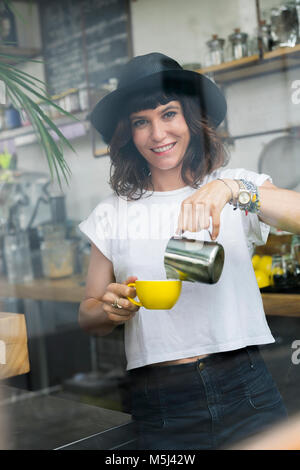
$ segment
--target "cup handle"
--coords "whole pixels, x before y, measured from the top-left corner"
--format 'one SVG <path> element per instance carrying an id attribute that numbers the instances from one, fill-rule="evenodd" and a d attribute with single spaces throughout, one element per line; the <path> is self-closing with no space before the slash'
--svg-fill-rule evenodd
<path id="1" fill-rule="evenodd" d="M 132 298 L 128 296 L 127 295 L 127 299 L 134 304 L 141 307 L 142 306 L 143 306 L 141 302 L 138 302 L 136 301 Z M 127 285 L 131 287 L 135 287 L 135 283 L 131 283 L 127 284 Z"/>

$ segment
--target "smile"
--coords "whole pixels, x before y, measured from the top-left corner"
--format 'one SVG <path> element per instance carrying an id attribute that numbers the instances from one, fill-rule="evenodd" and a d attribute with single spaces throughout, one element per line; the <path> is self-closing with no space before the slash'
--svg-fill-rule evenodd
<path id="1" fill-rule="evenodd" d="M 176 143 L 177 142 L 173 143 L 160 147 L 152 148 L 151 150 L 158 154 L 166 153 L 167 152 L 173 148 L 176 144 Z"/>

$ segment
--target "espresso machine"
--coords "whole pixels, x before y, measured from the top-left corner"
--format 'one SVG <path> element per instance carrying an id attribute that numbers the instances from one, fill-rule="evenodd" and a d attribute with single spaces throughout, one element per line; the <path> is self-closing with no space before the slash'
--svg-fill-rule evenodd
<path id="1" fill-rule="evenodd" d="M 41 194 L 36 203 L 26 229 L 31 233 L 32 248 L 39 250 L 41 262 L 42 271 L 41 275 L 50 279 L 58 279 L 70 276 L 74 273 L 80 270 L 79 250 L 81 246 L 81 242 L 77 227 L 78 221 L 68 220 L 66 207 L 65 194 L 59 189 L 50 188 L 51 181 L 47 181 L 42 188 Z M 34 227 L 35 220 L 43 204 L 48 209 L 49 218 L 39 223 Z"/>
<path id="2" fill-rule="evenodd" d="M 1 274 L 5 274 L 9 282 L 14 283 L 21 283 L 33 280 L 33 272 L 31 258 L 29 233 L 24 223 L 24 215 L 26 211 L 30 211 L 31 199 L 29 195 L 33 187 L 44 183 L 49 180 L 46 174 L 21 170 L 13 170 L 7 169 L 0 171 L 0 199 L 1 203 L 0 218 Z"/>
<path id="3" fill-rule="evenodd" d="M 1 274 L 5 275 L 10 283 L 16 284 L 31 281 L 35 278 L 46 277 L 52 279 L 56 279 L 69 276 L 80 270 L 80 259 L 78 251 L 81 242 L 77 227 L 79 221 L 72 221 L 67 218 L 65 195 L 59 190 L 51 188 L 52 183 L 47 174 L 17 170 L 0 171 L 0 200 L 1 204 L 0 211 L 0 266 Z"/>

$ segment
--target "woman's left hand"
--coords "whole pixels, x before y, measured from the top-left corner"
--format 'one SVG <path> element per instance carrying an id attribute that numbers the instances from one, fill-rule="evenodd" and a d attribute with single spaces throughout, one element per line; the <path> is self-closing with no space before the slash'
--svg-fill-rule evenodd
<path id="1" fill-rule="evenodd" d="M 210 216 L 212 219 L 212 228 L 211 239 L 216 239 L 219 234 L 220 226 L 220 214 L 225 205 L 231 200 L 232 196 L 237 190 L 237 186 L 233 180 L 227 179 L 223 180 L 230 186 L 228 187 L 225 185 L 223 181 L 217 180 L 212 181 L 206 184 L 198 190 L 191 196 L 187 198 L 182 202 L 179 216 L 176 234 L 182 233 L 185 231 L 198 232 L 204 229 L 209 229 L 210 223 Z M 231 188 L 232 192 L 230 191 L 229 187 Z"/>

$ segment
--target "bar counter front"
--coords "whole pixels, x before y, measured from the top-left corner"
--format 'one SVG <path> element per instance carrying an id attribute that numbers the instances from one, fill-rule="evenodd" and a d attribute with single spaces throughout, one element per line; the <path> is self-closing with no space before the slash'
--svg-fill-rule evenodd
<path id="1" fill-rule="evenodd" d="M 38 345 L 39 370 L 42 378 L 35 390 L 22 390 L 4 382 L 0 387 L 0 408 L 9 421 L 6 448 L 13 449 L 135 449 L 135 432 L 130 413 L 111 409 L 98 405 L 83 403 L 75 399 L 67 399 L 62 395 L 49 393 L 49 384 L 46 379 L 47 357 L 45 350 L 44 338 Z M 287 294 L 281 293 L 261 293 L 264 307 L 276 343 L 263 346 L 261 352 L 281 392 L 291 414 L 298 412 L 298 392 L 300 384 L 300 369 L 291 362 L 291 342 L 299 330 L 297 317 L 300 317 L 300 293 Z M 78 306 L 84 296 L 85 279 L 79 274 L 64 279 L 52 280 L 43 278 L 19 285 L 9 284 L 4 277 L 0 278 L 0 300 L 3 304 L 7 298 L 20 299 L 24 301 L 26 322 L 30 319 L 30 308 L 43 302 L 57 303 L 57 313 L 62 305 L 70 308 L 76 321 Z M 33 315 L 37 319 L 39 315 L 38 310 Z M 34 367 L 34 358 L 30 358 Z M 43 330 L 39 332 L 43 337 Z M 275 324 L 275 335 L 273 330 Z M 106 337 L 100 339 L 105 341 Z"/>

